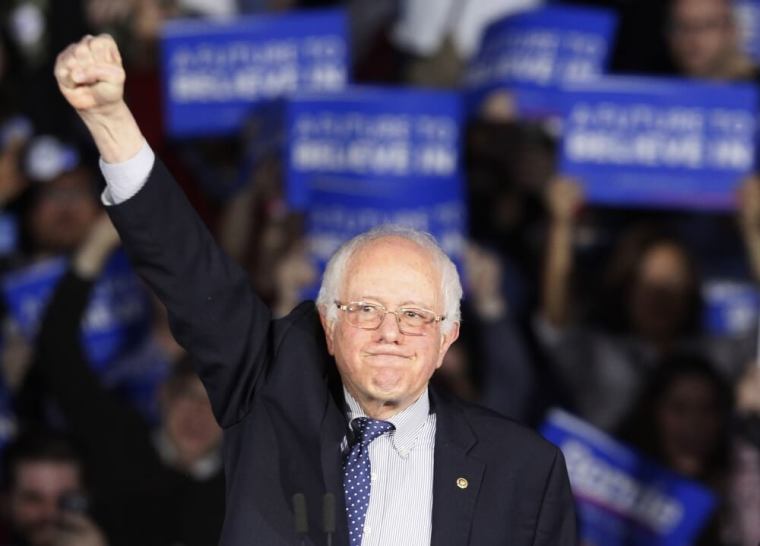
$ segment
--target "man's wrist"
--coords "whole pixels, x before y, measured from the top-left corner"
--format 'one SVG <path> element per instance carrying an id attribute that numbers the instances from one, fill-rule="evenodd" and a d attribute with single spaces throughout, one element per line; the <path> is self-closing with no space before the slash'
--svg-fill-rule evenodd
<path id="1" fill-rule="evenodd" d="M 131 112 L 125 103 L 122 101 L 107 111 L 79 112 L 81 118 L 90 132 L 103 160 L 107 163 L 121 163 L 130 159 L 136 155 L 142 146 L 144 138 Z"/>

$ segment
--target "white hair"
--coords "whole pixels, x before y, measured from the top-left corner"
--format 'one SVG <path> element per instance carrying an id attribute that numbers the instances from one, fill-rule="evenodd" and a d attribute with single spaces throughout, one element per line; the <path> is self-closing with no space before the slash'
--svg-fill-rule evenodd
<path id="1" fill-rule="evenodd" d="M 433 236 L 425 232 L 396 224 L 384 224 L 356 236 L 341 245 L 327 263 L 316 302 L 329 323 L 336 321 L 338 310 L 335 303 L 339 298 L 340 287 L 343 283 L 348 264 L 357 251 L 369 244 L 380 239 L 391 237 L 398 237 L 414 243 L 430 253 L 440 273 L 441 281 L 441 293 L 444 306 L 444 319 L 441 323 L 441 334 L 447 334 L 455 324 L 461 320 L 460 303 L 462 296 L 462 288 L 458 273 L 455 265 L 438 244 Z"/>

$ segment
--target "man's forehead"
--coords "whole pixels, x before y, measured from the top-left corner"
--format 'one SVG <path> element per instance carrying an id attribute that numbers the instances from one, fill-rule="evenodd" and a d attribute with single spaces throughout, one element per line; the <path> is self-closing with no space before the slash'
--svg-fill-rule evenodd
<path id="1" fill-rule="evenodd" d="M 370 240 L 356 250 L 352 257 L 352 262 L 359 258 L 368 259 L 366 258 L 384 257 L 388 255 L 397 255 L 400 257 L 415 257 L 422 260 L 433 262 L 433 256 L 430 250 L 416 242 L 407 238 L 392 234 L 390 234 Z"/>

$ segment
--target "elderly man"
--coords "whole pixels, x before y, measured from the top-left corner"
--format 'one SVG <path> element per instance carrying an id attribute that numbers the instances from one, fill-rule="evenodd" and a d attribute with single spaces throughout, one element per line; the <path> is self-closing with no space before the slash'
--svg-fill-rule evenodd
<path id="1" fill-rule="evenodd" d="M 461 290 L 455 267 L 427 235 L 400 229 L 372 232 L 353 240 L 336 253 L 327 268 L 317 305 L 307 301 L 277 321 L 251 290 L 245 273 L 221 252 L 160 161 L 154 157 L 122 98 L 124 75 L 117 48 L 109 36 L 86 37 L 60 54 L 55 71 L 60 89 L 88 127 L 102 155 L 102 167 L 108 186 L 102 197 L 136 267 L 168 307 L 175 335 L 200 364 L 199 371 L 224 434 L 228 508 L 220 544 L 227 546 L 249 544 L 424 545 L 566 545 L 575 543 L 574 512 L 562 453 L 527 430 L 491 412 L 446 398 L 427 385 L 458 333 Z M 335 494 L 336 531 L 323 532 L 319 508 L 326 492 Z M 305 499 L 309 518 L 294 528 L 291 498 L 300 493 Z"/>

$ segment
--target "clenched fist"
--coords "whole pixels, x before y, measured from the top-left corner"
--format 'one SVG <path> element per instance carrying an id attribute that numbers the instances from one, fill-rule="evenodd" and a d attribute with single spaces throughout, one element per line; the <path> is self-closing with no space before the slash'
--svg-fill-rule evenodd
<path id="1" fill-rule="evenodd" d="M 98 36 L 86 36 L 76 43 L 72 44 L 60 53 L 56 61 L 54 72 L 60 90 L 68 102 L 78 113 L 88 128 L 105 162 L 114 163 L 124 161 L 134 156 L 143 144 L 144 139 L 132 115 L 124 101 L 125 73 L 118 47 L 111 36 L 103 34 Z"/>
<path id="2" fill-rule="evenodd" d="M 105 34 L 96 37 L 86 36 L 78 42 L 70 45 L 58 56 L 55 67 L 55 74 L 59 88 L 69 103 L 79 112 L 105 113 L 122 101 L 125 75 L 117 45 L 110 36 Z"/>

